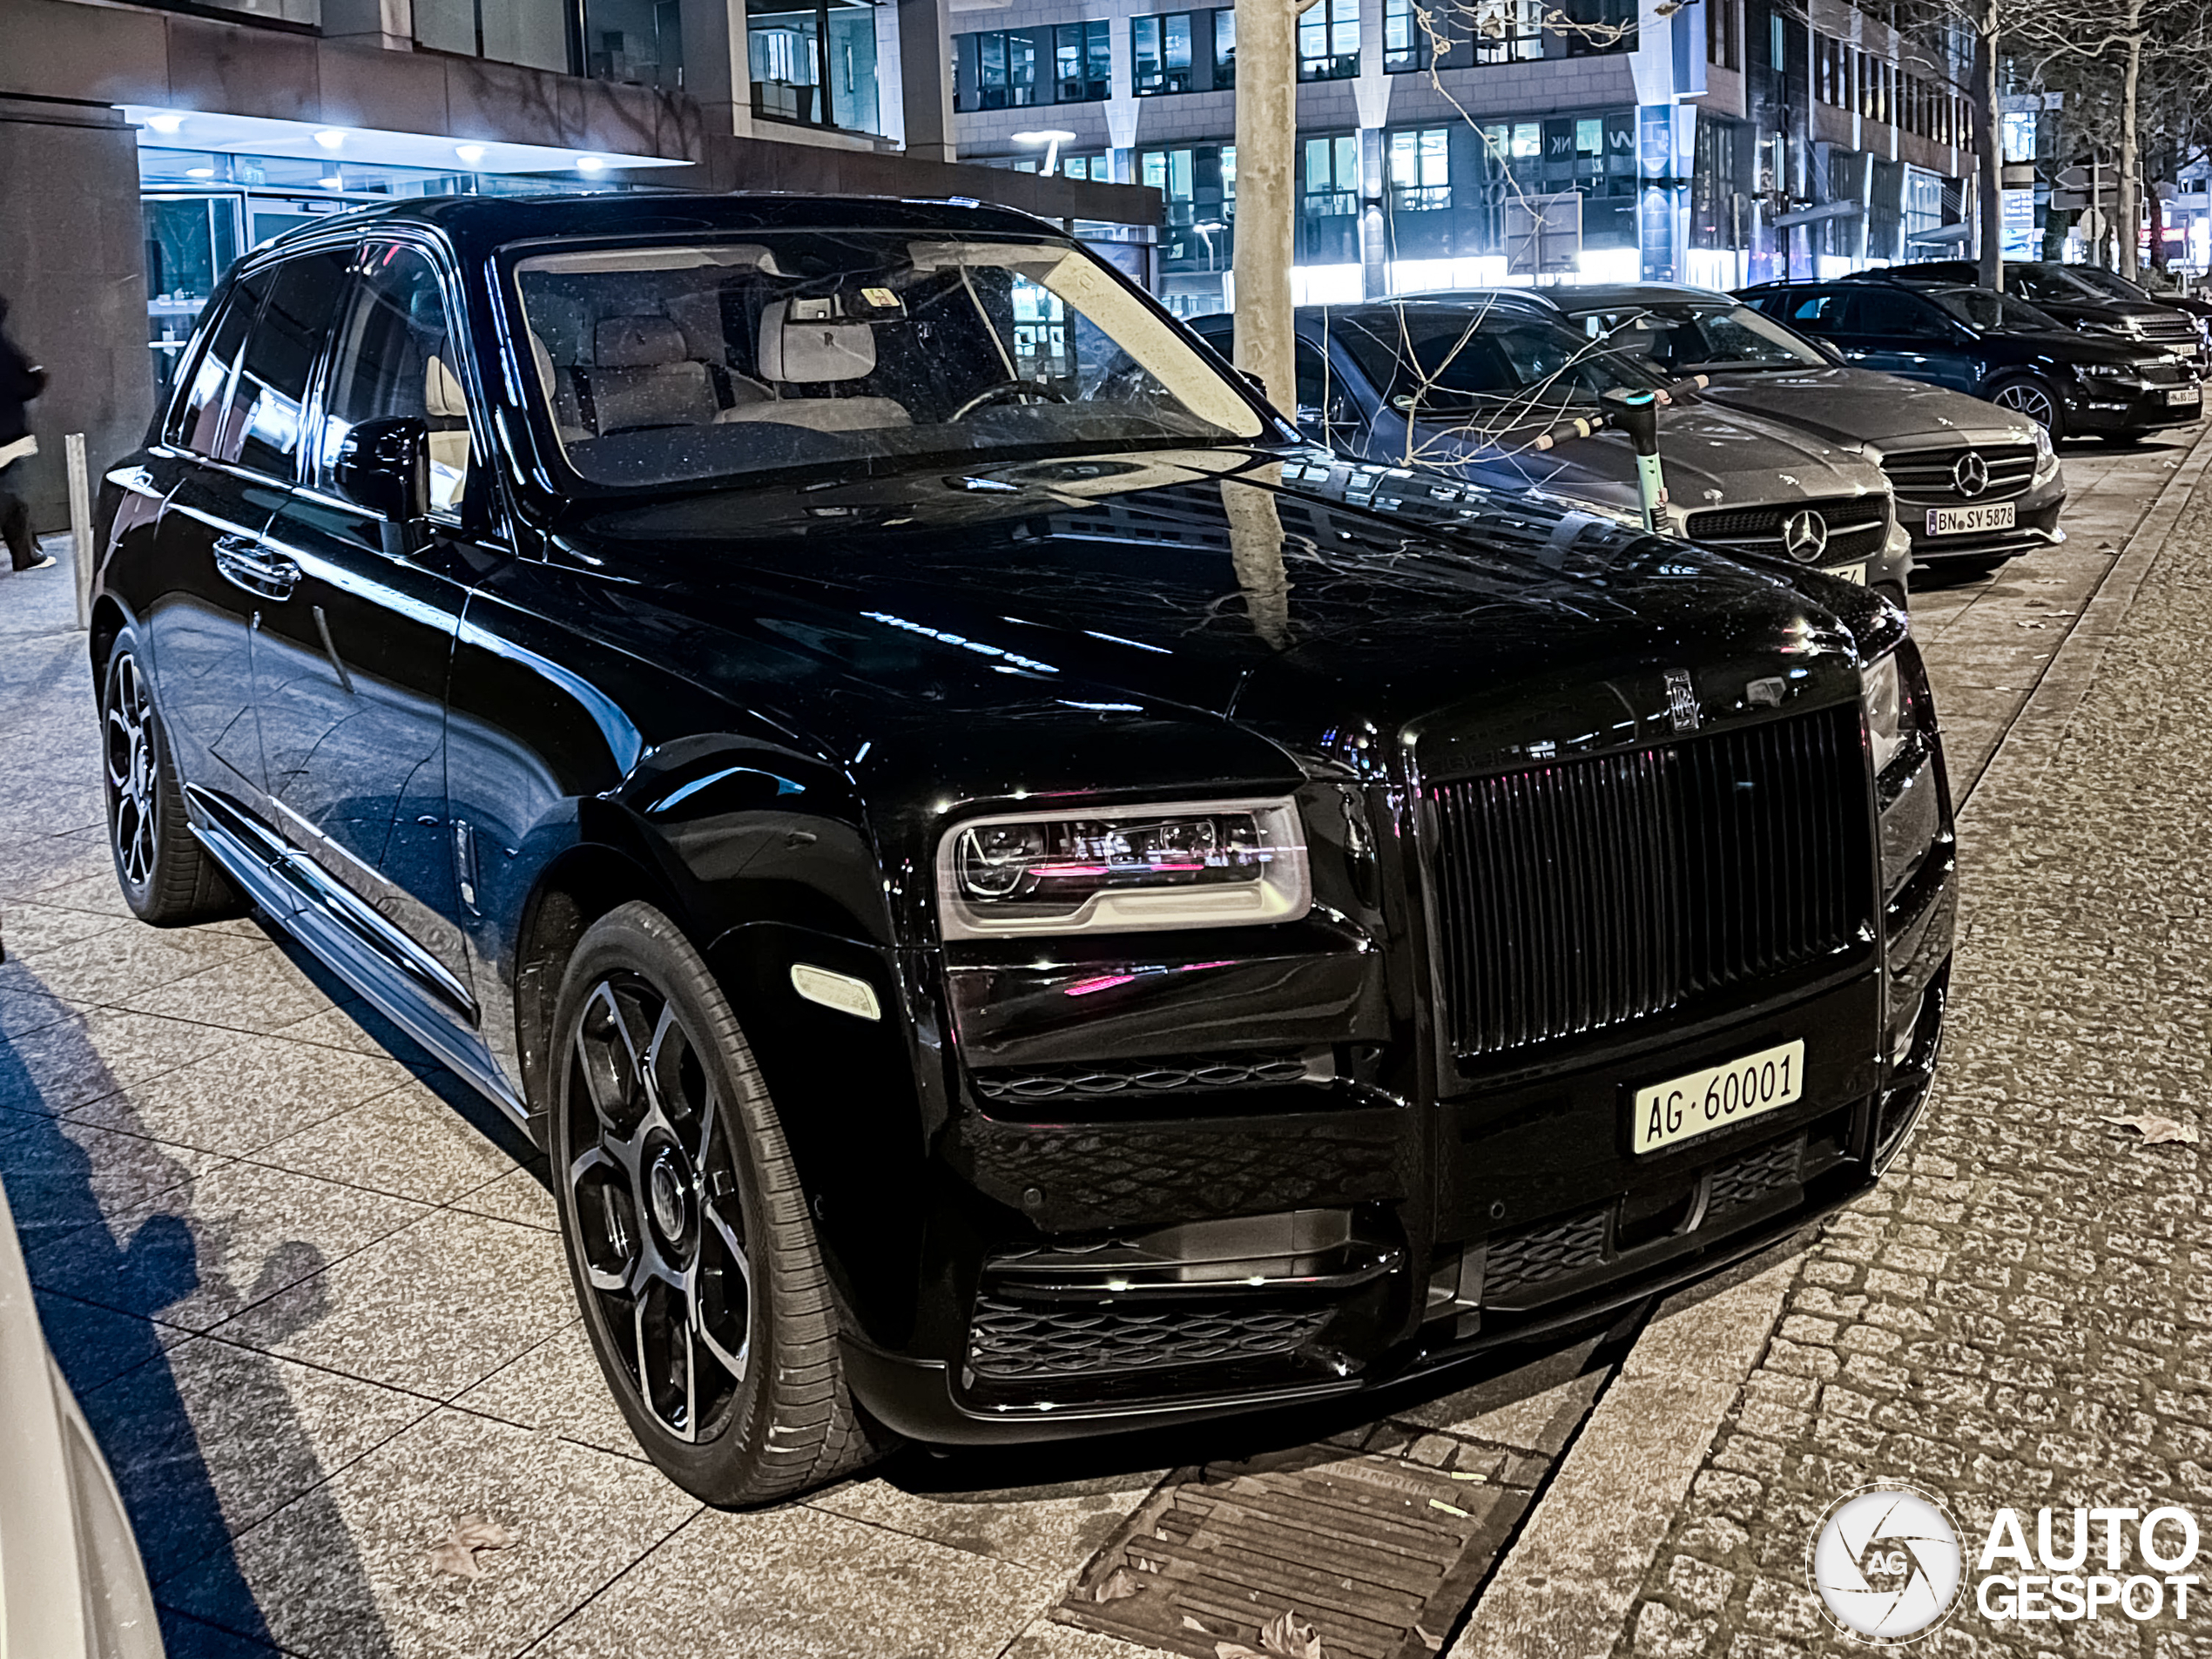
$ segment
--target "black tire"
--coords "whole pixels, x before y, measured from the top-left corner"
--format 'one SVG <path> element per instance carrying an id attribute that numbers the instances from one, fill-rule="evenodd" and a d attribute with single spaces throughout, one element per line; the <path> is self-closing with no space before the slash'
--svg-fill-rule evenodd
<path id="1" fill-rule="evenodd" d="M 128 907 L 142 921 L 156 926 L 183 926 L 240 915 L 248 909 L 226 875 L 189 830 L 181 786 L 134 634 L 126 629 L 115 640 L 103 671 L 100 707 L 103 738 L 103 781 L 111 848 L 119 887 Z"/>
<path id="2" fill-rule="evenodd" d="M 600 1366 L 642 1448 L 678 1486 L 710 1504 L 745 1507 L 782 1500 L 860 1467 L 889 1442 L 860 1416 L 842 1379 L 835 1302 L 786 1140 L 751 1050 L 721 988 L 677 926 L 652 906 L 634 901 L 612 911 L 585 931 L 565 969 L 556 1008 L 550 1140 L 556 1200 L 573 1281 Z"/>
<path id="3" fill-rule="evenodd" d="M 2055 389 L 2039 374 L 2020 374 L 2005 379 L 1992 386 L 1987 397 L 1993 404 L 2027 415 L 2044 426 L 2054 445 L 2065 436 L 2064 407 Z"/>

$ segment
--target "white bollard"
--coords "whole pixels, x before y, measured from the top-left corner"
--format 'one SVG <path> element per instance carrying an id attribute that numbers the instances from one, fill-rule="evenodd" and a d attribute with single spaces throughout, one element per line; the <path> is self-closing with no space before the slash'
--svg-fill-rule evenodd
<path id="1" fill-rule="evenodd" d="M 77 604 L 77 628 L 89 630 L 93 557 L 93 541 L 91 498 L 84 434 L 66 434 L 64 442 Z"/>

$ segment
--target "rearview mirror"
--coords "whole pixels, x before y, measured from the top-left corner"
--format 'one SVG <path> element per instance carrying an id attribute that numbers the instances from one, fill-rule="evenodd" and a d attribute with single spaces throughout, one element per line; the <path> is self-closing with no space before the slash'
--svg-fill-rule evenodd
<path id="1" fill-rule="evenodd" d="M 429 501 L 428 427 L 417 417 L 394 416 L 368 419 L 352 427 L 342 440 L 332 466 L 333 483 L 348 501 L 387 521 L 402 524 L 427 516 Z"/>

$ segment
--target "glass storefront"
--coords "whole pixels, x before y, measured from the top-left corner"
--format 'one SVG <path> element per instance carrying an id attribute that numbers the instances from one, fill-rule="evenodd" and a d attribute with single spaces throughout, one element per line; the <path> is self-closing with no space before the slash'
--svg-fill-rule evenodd
<path id="1" fill-rule="evenodd" d="M 249 155 L 142 146 L 138 152 L 148 299 L 148 335 L 158 396 L 166 394 L 183 348 L 219 276 L 243 253 L 320 216 L 401 197 L 459 194 L 524 194 L 628 190 L 626 182 L 586 182 L 575 174 L 481 174 L 272 155 Z"/>

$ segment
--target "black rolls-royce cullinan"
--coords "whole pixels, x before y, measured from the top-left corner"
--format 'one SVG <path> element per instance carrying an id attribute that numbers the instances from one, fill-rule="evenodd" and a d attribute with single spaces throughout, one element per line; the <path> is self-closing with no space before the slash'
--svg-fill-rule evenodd
<path id="1" fill-rule="evenodd" d="M 853 1466 L 884 1431 L 943 1444 L 1081 1435 L 1342 1394 L 1580 1327 L 1782 1238 L 1871 1184 L 1921 1110 L 1939 1044 L 1955 910 L 1952 820 L 1930 689 L 1901 612 L 1863 590 L 1645 536 L 1608 513 L 1332 459 L 1110 267 L 1039 220 L 968 203 L 646 197 L 420 202 L 333 217 L 250 255 L 217 295 L 145 447 L 108 474 L 92 635 L 116 868 L 138 915 L 175 925 L 256 905 L 517 1121 L 547 1151 L 577 1295 L 608 1380 L 644 1449 L 680 1484 L 716 1502 L 771 1501 Z"/>

